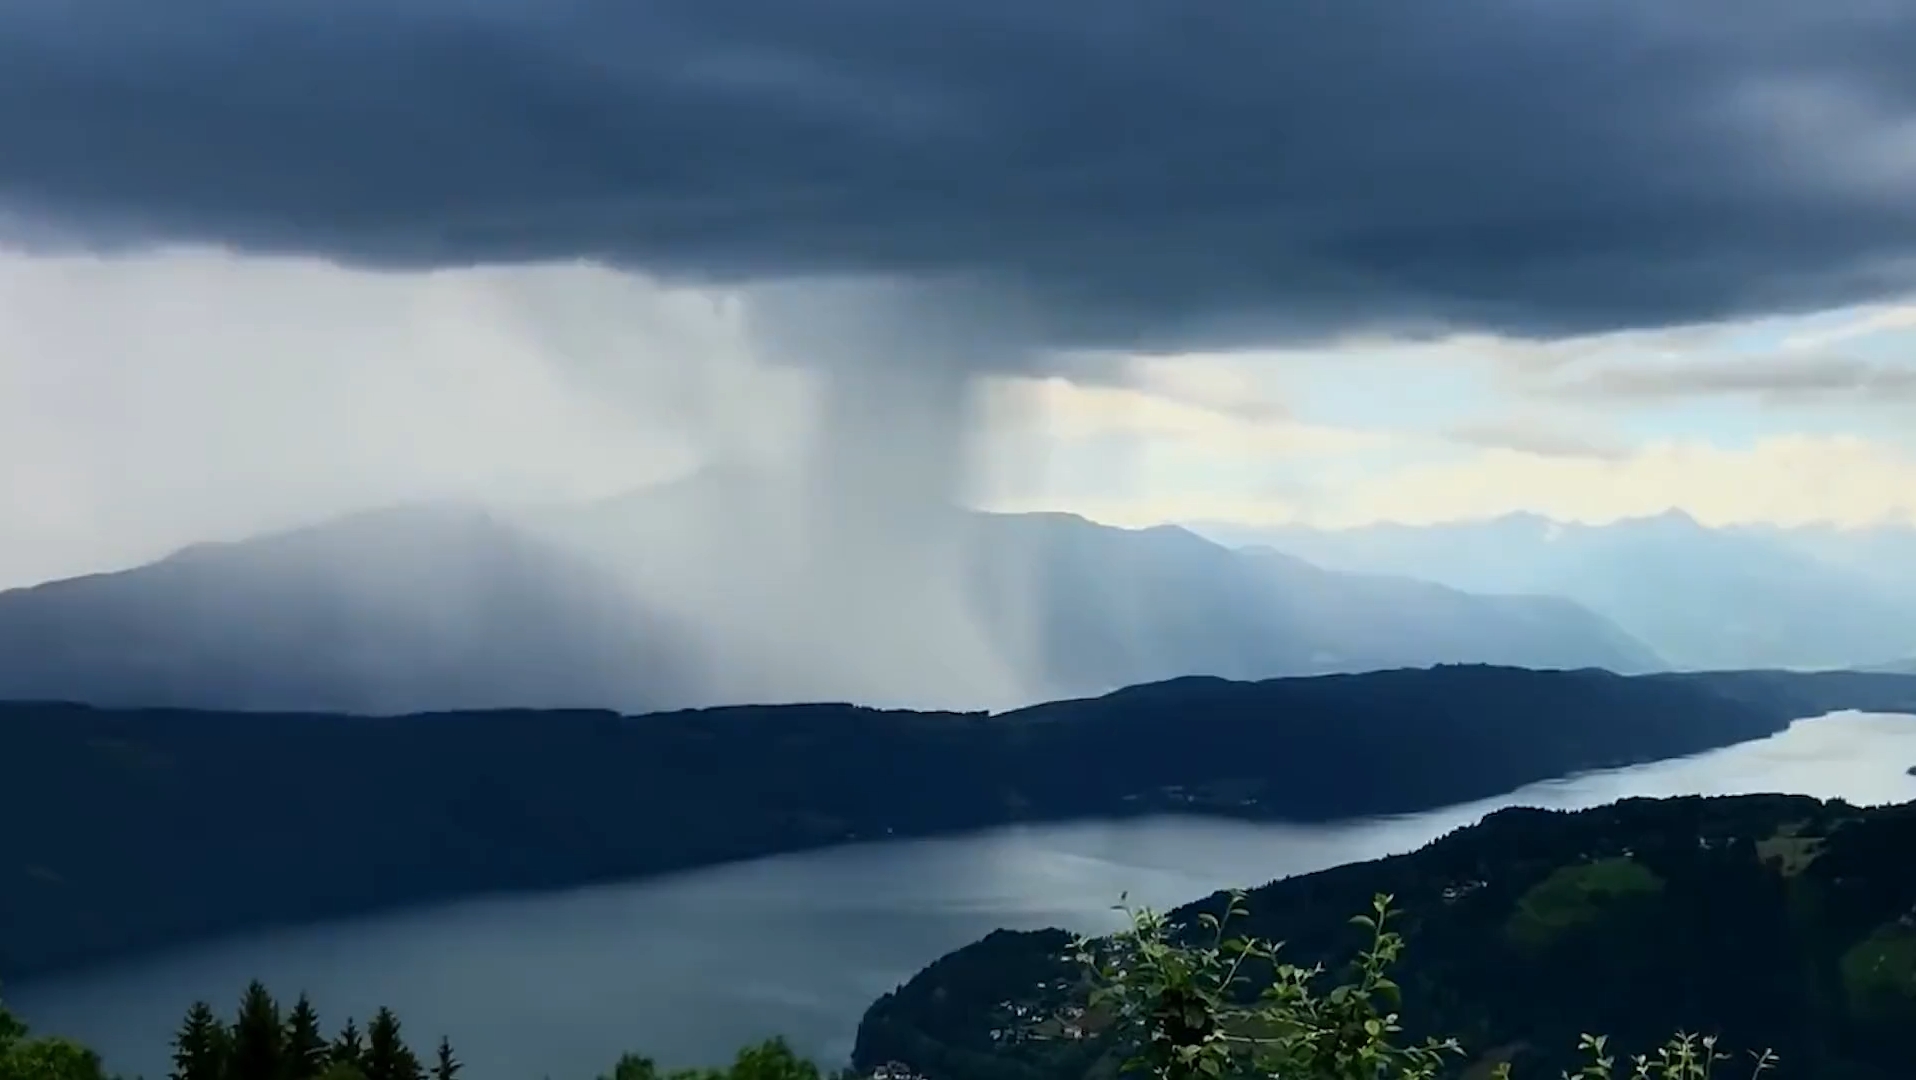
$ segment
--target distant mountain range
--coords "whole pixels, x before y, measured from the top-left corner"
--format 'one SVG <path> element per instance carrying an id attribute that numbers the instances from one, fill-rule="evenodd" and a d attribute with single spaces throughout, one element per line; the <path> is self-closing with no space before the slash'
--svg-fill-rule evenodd
<path id="1" fill-rule="evenodd" d="M 1863 529 L 1752 527 L 1708 528 L 1679 512 L 1597 526 L 1562 523 L 1529 514 L 1421 527 L 1389 524 L 1338 530 L 1292 527 L 1253 528 L 1220 524 L 1194 525 L 1195 530 L 1227 544 L 1269 546 L 1339 571 L 1407 574 L 1467 590 L 1550 594 L 1567 598 L 1608 619 L 1678 668 L 1827 667 L 1869 666 L 1916 654 L 1916 530 L 1898 526 Z"/>
<path id="2" fill-rule="evenodd" d="M 457 506 L 414 506 L 371 512 L 256 540 L 196 546 L 148 566 L 0 593 L 0 699 L 72 700 L 107 705 L 384 713 L 493 707 L 600 707 L 637 711 L 693 705 L 814 700 L 1005 707 L 1191 674 L 1246 678 L 1465 662 L 1642 672 L 1664 666 L 1656 653 L 1603 617 L 1560 597 L 1477 594 L 1408 577 L 1334 571 L 1270 550 L 1234 551 L 1176 527 L 1122 531 L 1063 514 L 997 515 L 950 510 L 914 523 L 918 534 L 874 543 L 864 522 L 809 523 L 788 495 L 707 478 L 595 504 L 498 514 Z"/>
<path id="3" fill-rule="evenodd" d="M 1916 712 L 1916 678 L 1843 672 L 1616 675 L 1465 666 L 1240 683 L 1193 677 L 1001 714 L 885 711 L 838 705 L 740 707 L 625 717 L 605 712 L 496 711 L 393 717 L 96 709 L 71 705 L 0 704 L 0 819 L 16 823 L 0 865 L 0 980 L 251 926 L 340 915 L 476 892 L 566 887 L 880 836 L 920 836 L 1020 822 L 1165 812 L 1308 821 L 1410 812 L 1488 797 L 1554 776 L 1683 755 L 1771 734 L 1796 719 L 1846 707 Z"/>

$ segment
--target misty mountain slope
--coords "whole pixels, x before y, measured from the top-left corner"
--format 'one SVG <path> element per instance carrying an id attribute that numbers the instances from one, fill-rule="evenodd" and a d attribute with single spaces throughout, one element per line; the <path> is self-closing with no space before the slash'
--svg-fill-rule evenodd
<path id="1" fill-rule="evenodd" d="M 199 545 L 144 567 L 0 593 L 0 699 L 77 701 L 107 705 L 396 713 L 438 708 L 606 706 L 659 707 L 685 702 L 696 670 L 680 636 L 638 606 L 614 578 L 478 510 L 434 506 L 377 511 L 243 542 Z"/>
<path id="2" fill-rule="evenodd" d="M 1656 670 L 1666 665 L 1658 655 L 1608 619 L 1562 596 L 1470 593 L 1430 581 L 1404 576 L 1330 571 L 1268 547 L 1250 547 L 1240 554 L 1277 579 L 1295 618 L 1325 634 L 1351 635 L 1351 627 L 1398 626 L 1407 639 L 1419 637 L 1455 643 L 1459 649 L 1499 655 L 1493 662 L 1532 667 L 1575 666 L 1574 657 L 1587 654 L 1596 644 L 1615 659 L 1595 665 L 1626 673 Z M 1354 640 L 1349 647 L 1355 651 L 1362 646 Z"/>
<path id="3" fill-rule="evenodd" d="M 1740 526 L 1733 530 L 1769 540 L 1875 583 L 1902 597 L 1916 596 L 1916 524 L 1883 523 L 1861 528 L 1840 528 L 1825 524 L 1788 527 L 1769 525 Z"/>
<path id="4" fill-rule="evenodd" d="M 746 476 L 723 474 L 673 483 L 593 504 L 547 511 L 529 518 L 544 535 L 627 575 L 641 595 L 699 628 L 704 650 L 724 671 L 727 690 L 751 685 L 763 701 L 820 698 L 951 707 L 999 707 L 1197 673 L 1240 679 L 1461 662 L 1642 671 L 1663 666 L 1655 653 L 1603 619 L 1568 602 L 1544 598 L 1479 596 L 1422 581 L 1331 572 L 1272 552 L 1237 552 L 1177 527 L 1123 530 L 1062 513 L 1002 514 L 922 507 L 906 532 L 874 543 L 871 530 L 897 526 L 827 519 L 792 490 Z M 892 697 L 902 681 L 919 692 Z"/>
<path id="5" fill-rule="evenodd" d="M 1036 639 L 1049 672 L 1086 685 L 1137 682 L 1197 673 L 1242 678 L 1467 662 L 1546 668 L 1600 667 L 1629 672 L 1657 669 L 1659 657 L 1603 620 L 1564 601 L 1474 595 L 1415 579 L 1332 572 L 1271 550 L 1234 552 L 1178 527 L 1120 530 L 1068 515 L 978 515 L 978 534 L 986 539 L 974 567 L 981 596 L 997 598 L 1001 615 L 1016 615 L 1012 593 L 1038 582 L 1041 615 Z"/>
<path id="6" fill-rule="evenodd" d="M 620 577 L 645 603 L 675 619 L 706 659 L 710 705 L 829 700 L 898 707 L 1009 708 L 1049 695 L 1008 659 L 1020 651 L 975 617 L 962 575 L 954 569 L 964 541 L 962 515 L 942 507 L 888 532 L 839 514 L 796 488 L 765 484 L 753 477 L 720 472 L 586 504 L 541 508 L 521 514 L 526 528 Z"/>
<path id="7" fill-rule="evenodd" d="M 1903 548 L 1889 535 L 1867 544 L 1830 535 L 1795 537 L 1786 530 L 1706 528 L 1679 511 L 1602 526 L 1563 524 L 1529 514 L 1424 527 L 1384 524 L 1344 530 L 1200 526 L 1200 530 L 1227 542 L 1268 545 L 1330 567 L 1362 572 L 1409 573 L 1464 589 L 1553 594 L 1570 599 L 1605 617 L 1679 668 L 1834 667 L 1874 663 L 1916 652 L 1916 567 L 1900 567 L 1893 554 Z"/>

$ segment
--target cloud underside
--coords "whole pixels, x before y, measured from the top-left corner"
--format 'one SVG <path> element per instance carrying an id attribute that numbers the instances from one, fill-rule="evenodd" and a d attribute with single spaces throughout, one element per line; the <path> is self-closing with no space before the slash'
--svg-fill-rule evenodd
<path id="1" fill-rule="evenodd" d="M 1767 355 L 1610 367 L 1562 384 L 1555 389 L 1562 395 L 1587 400 L 1593 398 L 1628 403 L 1645 403 L 1706 396 L 1751 396 L 1777 403 L 1838 397 L 1882 404 L 1903 404 L 1916 397 L 1916 368 L 1904 363 L 1874 362 L 1851 356 L 1818 351 L 1785 351 Z"/>
<path id="2" fill-rule="evenodd" d="M 1576 426 L 1534 417 L 1522 416 L 1469 422 L 1455 426 L 1446 433 L 1452 440 L 1463 445 L 1488 450 L 1508 450 L 1523 454 L 1552 458 L 1616 460 L 1626 456 L 1628 449 L 1615 440 L 1577 430 Z"/>
<path id="3" fill-rule="evenodd" d="M 1916 277 L 1916 7 L 1865 0 L 1624 0 L 1305 3 L 1076 0 L 901 4 L 861 0 L 503 0 L 411 3 L 73 0 L 9 6 L 0 16 L 0 216 L 15 244 L 107 250 L 167 243 L 206 243 L 398 268 L 589 258 L 683 279 L 727 284 L 834 274 L 979 283 L 1020 297 L 1033 331 L 1054 344 L 1163 348 L 1316 337 L 1363 329 L 1553 336 L 1832 306 L 1909 291 Z"/>

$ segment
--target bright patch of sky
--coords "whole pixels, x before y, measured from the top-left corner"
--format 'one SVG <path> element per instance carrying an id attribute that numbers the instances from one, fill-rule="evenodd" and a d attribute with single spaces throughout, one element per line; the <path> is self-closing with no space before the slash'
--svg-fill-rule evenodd
<path id="1" fill-rule="evenodd" d="M 1300 418 L 1328 425 L 1436 435 L 1460 422 L 1498 409 L 1501 397 L 1485 361 L 1469 357 L 1468 350 L 1456 350 L 1463 355 L 1441 357 L 1373 345 L 1359 345 L 1319 352 L 1276 357 L 1293 406 Z"/>
<path id="2" fill-rule="evenodd" d="M 1861 524 L 1916 516 L 1916 307 L 1892 306 L 1550 344 L 1473 339 L 1408 344 L 1361 342 L 1290 352 L 1181 357 L 1143 385 L 1160 395 L 1195 401 L 1191 388 L 1234 386 L 1266 426 L 1312 433 L 1253 453 L 1219 446 L 1201 425 L 1181 430 L 1175 454 L 1161 446 L 1165 432 L 1137 432 L 1155 466 L 1078 503 L 1093 516 L 1135 525 L 1169 519 L 1345 523 L 1378 520 L 1432 521 L 1524 510 L 1591 522 L 1680 508 L 1706 521 Z M 1215 432 L 1239 425 L 1229 401 L 1211 395 Z"/>

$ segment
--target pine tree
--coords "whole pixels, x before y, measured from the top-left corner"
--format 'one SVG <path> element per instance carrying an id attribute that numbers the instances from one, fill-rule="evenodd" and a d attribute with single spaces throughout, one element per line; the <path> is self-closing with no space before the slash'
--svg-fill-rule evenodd
<path id="1" fill-rule="evenodd" d="M 243 995 L 232 1033 L 232 1046 L 226 1080 L 285 1080 L 285 1034 L 279 1007 L 262 983 L 254 980 Z"/>
<path id="2" fill-rule="evenodd" d="M 173 1069 L 169 1075 L 172 1080 L 224 1080 L 227 1040 L 224 1027 L 208 1003 L 194 1002 L 187 1012 L 181 1027 L 173 1041 Z"/>
<path id="3" fill-rule="evenodd" d="M 347 1065 L 358 1069 L 362 1065 L 365 1052 L 365 1046 L 360 1032 L 352 1018 L 349 1017 L 328 1050 L 329 1063 Z"/>
<path id="4" fill-rule="evenodd" d="M 284 1057 L 284 1080 L 312 1080 L 319 1075 L 327 1063 L 328 1047 L 320 1029 L 318 1016 L 307 995 L 302 993 L 287 1018 L 285 1030 Z"/>
<path id="5" fill-rule="evenodd" d="M 213 1028 L 211 1057 L 218 1062 L 218 1075 L 224 1080 L 229 1080 L 232 1075 L 232 1057 L 234 1045 L 234 1032 L 232 1027 L 224 1023 L 219 1023 Z"/>
<path id="6" fill-rule="evenodd" d="M 431 1073 L 432 1080 L 455 1080 L 463 1065 L 454 1057 L 448 1039 L 442 1035 L 438 1045 L 436 1061 Z"/>
<path id="7" fill-rule="evenodd" d="M 399 1020 L 389 1008 L 381 1007 L 368 1026 L 366 1050 L 359 1066 L 368 1080 L 424 1080 L 424 1071 L 416 1054 L 404 1043 Z"/>

